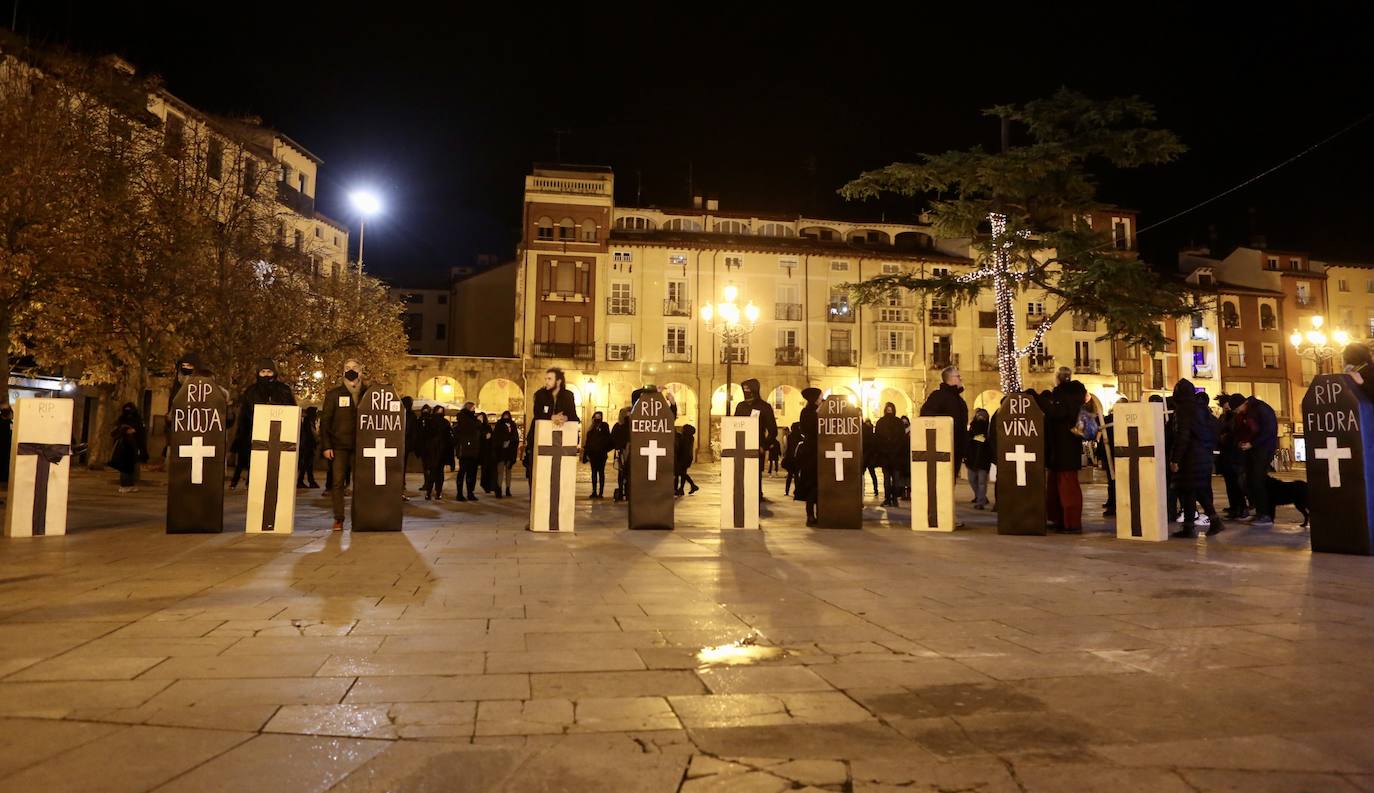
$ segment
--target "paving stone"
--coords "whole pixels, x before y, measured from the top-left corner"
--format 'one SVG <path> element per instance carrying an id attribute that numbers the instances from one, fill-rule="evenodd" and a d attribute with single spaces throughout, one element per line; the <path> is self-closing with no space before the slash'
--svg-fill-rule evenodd
<path id="1" fill-rule="evenodd" d="M 135 793 L 151 789 L 225 752 L 249 739 L 252 734 L 212 730 L 138 726 L 129 726 L 46 760 L 0 780 L 0 791 L 15 793 L 48 790 L 76 793 Z"/>
<path id="2" fill-rule="evenodd" d="M 616 697 L 661 696 L 706 693 L 706 688 L 698 677 L 690 671 L 674 670 L 651 670 L 645 671 L 561 673 L 538 673 L 530 675 L 530 688 L 535 698 L 557 698 L 580 699 L 586 697 Z"/>
<path id="3" fill-rule="evenodd" d="M 160 788 L 158 793 L 235 793 L 246 790 L 282 790 L 297 793 L 322 793 L 390 746 L 388 742 L 326 737 L 262 734 L 197 767 Z"/>
<path id="4" fill-rule="evenodd" d="M 529 676 L 522 674 L 492 674 L 488 675 L 454 675 L 450 676 L 430 675 L 362 677 L 348 690 L 345 702 L 355 704 L 403 702 L 452 701 L 490 699 L 531 699 Z"/>
<path id="5" fill-rule="evenodd" d="M 561 734 L 574 722 L 574 709 L 572 701 L 562 699 L 544 699 L 520 701 L 483 701 L 478 704 L 476 731 L 477 736 Z"/>
<path id="6" fill-rule="evenodd" d="M 813 691 L 832 691 L 832 686 L 809 669 L 801 666 L 732 666 L 698 670 L 697 675 L 710 691 L 717 694 L 735 694 Z"/>

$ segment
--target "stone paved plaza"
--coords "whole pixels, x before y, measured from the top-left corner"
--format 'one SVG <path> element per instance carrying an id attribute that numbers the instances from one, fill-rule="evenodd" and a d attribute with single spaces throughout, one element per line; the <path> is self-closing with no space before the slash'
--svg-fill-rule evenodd
<path id="1" fill-rule="evenodd" d="M 1273 532 L 1237 527 L 1210 539 L 1138 545 L 1115 540 L 1098 519 L 1085 537 L 998 537 L 992 514 L 960 508 L 967 528 L 951 535 L 918 535 L 902 528 L 908 511 L 870 508 L 864 532 L 805 530 L 799 505 L 781 499 L 781 479 L 766 483 L 772 513 L 763 532 L 717 531 L 716 483 L 708 469 L 697 496 L 681 499 L 677 532 L 627 532 L 619 504 L 580 501 L 575 536 L 525 533 L 524 482 L 513 501 L 409 503 L 404 534 L 333 534 L 318 490 L 303 496 L 293 537 L 244 536 L 242 490 L 228 496 L 228 534 L 166 537 L 161 527 L 165 490 L 154 476 L 139 494 L 116 498 L 108 475 L 80 473 L 74 478 L 71 535 L 0 543 L 0 791 L 592 791 L 916 791 L 1169 793 L 1374 790 L 1374 559 L 1312 554 L 1287 508 Z M 1088 514 L 1099 515 L 1102 487 L 1092 486 Z"/>

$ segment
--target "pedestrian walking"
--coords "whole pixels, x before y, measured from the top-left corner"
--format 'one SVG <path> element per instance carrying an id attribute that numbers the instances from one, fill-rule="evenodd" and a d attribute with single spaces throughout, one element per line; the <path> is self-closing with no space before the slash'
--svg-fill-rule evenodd
<path id="1" fill-rule="evenodd" d="M 139 412 L 133 402 L 127 402 L 122 407 L 111 432 L 113 446 L 109 466 L 120 473 L 118 492 L 124 494 L 137 491 L 139 465 L 148 461 L 146 428 Z"/>
<path id="2" fill-rule="evenodd" d="M 674 454 L 675 494 L 679 496 L 686 495 L 693 495 L 700 489 L 690 475 L 689 470 L 695 459 L 695 439 L 696 429 L 689 423 L 676 433 Z M 684 489 L 690 486 L 690 490 Z"/>

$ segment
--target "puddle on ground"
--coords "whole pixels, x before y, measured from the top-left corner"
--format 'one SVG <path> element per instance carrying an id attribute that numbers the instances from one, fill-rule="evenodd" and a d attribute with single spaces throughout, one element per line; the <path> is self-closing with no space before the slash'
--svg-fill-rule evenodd
<path id="1" fill-rule="evenodd" d="M 747 665 L 784 657 L 787 653 L 783 648 L 757 645 L 759 634 L 752 634 L 732 643 L 702 648 L 696 655 L 698 661 L 703 667 L 716 666 Z"/>

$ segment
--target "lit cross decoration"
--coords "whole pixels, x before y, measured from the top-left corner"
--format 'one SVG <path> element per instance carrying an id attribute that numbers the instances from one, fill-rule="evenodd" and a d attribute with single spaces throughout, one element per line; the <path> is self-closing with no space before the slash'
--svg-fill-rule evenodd
<path id="1" fill-rule="evenodd" d="M 824 456 L 834 460 L 835 470 L 835 482 L 844 482 L 844 460 L 849 459 L 854 457 L 854 452 L 845 450 L 841 442 L 834 443 L 834 450 L 824 452 Z"/>
<path id="2" fill-rule="evenodd" d="M 1027 452 L 1024 444 L 1017 444 L 1014 451 L 1007 452 L 1005 458 L 1008 462 L 1016 464 L 1016 479 L 1018 487 L 1026 487 L 1026 464 L 1033 462 L 1037 459 L 1037 455 L 1033 452 Z"/>
<path id="3" fill-rule="evenodd" d="M 190 444 L 178 445 L 178 456 L 191 459 L 191 484 L 200 485 L 204 480 L 204 463 L 206 459 L 213 457 L 216 453 L 215 446 L 205 446 L 203 436 L 194 436 Z"/>
<path id="4" fill-rule="evenodd" d="M 1341 488 L 1341 479 L 1339 461 L 1352 459 L 1352 448 L 1338 446 L 1337 439 L 1333 436 L 1328 436 L 1324 447 L 1316 448 L 1313 452 L 1313 457 L 1325 461 L 1328 469 L 1328 483 L 1331 488 Z"/>
<path id="5" fill-rule="evenodd" d="M 648 445 L 643 447 L 639 451 L 639 455 L 647 457 L 648 461 L 648 470 L 647 477 L 649 481 L 657 481 L 657 473 L 658 459 L 666 456 L 667 452 L 666 448 L 659 447 L 657 439 L 651 439 Z"/>
<path id="6" fill-rule="evenodd" d="M 391 458 L 397 457 L 399 453 L 398 449 L 387 446 L 384 438 L 378 437 L 375 441 L 374 446 L 363 449 L 362 454 L 364 458 L 372 458 L 374 462 L 374 484 L 383 488 L 387 484 L 386 461 Z"/>

